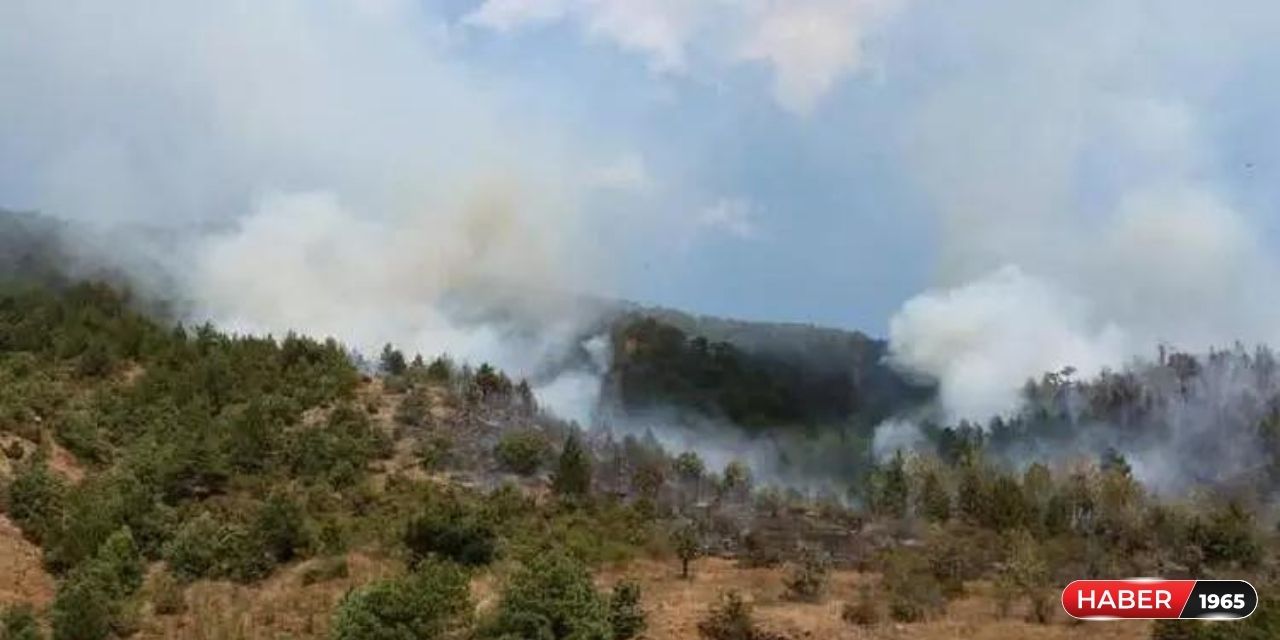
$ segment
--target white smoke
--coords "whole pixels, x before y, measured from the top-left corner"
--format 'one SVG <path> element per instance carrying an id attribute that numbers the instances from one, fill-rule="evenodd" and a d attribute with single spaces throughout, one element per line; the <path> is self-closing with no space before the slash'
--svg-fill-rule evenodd
<path id="1" fill-rule="evenodd" d="M 1232 183 L 1211 170 L 1219 152 L 1210 142 L 1210 88 L 1241 67 L 1268 41 L 1251 20 L 1185 1 L 1161 4 L 1081 2 L 1054 14 L 1003 4 L 982 35 L 991 45 L 974 51 L 942 82 L 925 93 L 904 137 L 904 156 L 939 217 L 940 254 L 938 287 L 907 301 L 890 323 L 893 362 L 939 381 L 945 411 L 952 417 L 981 419 L 1018 408 L 1018 388 L 1030 377 L 1071 365 L 1085 375 L 1124 365 L 1133 355 L 1153 353 L 1160 341 L 1196 352 L 1237 341 L 1262 342 L 1280 338 L 1280 307 L 1271 293 L 1280 265 L 1259 246 L 1263 213 L 1241 209 Z M 1223 40 L 1235 28 L 1242 37 Z M 1153 9 L 1166 19 L 1151 20 Z"/>
<path id="2" fill-rule="evenodd" d="M 878 460 L 882 461 L 890 458 L 899 451 L 908 452 L 917 450 L 927 445 L 927 438 L 918 424 L 911 420 L 899 419 L 891 419 L 883 422 L 876 427 L 872 444 L 872 454 Z"/>
<path id="3" fill-rule="evenodd" d="M 1086 302 L 1027 275 L 1016 266 L 1006 266 L 976 281 L 952 289 L 924 293 L 907 302 L 890 323 L 891 363 L 903 368 L 935 375 L 940 385 L 940 397 L 949 419 L 979 421 L 1017 407 L 1019 389 L 1028 377 L 1072 365 L 1084 375 L 1094 375 L 1104 367 L 1121 361 L 1126 352 L 1124 335 L 1113 325 L 1097 325 Z"/>
<path id="4" fill-rule="evenodd" d="M 618 147 L 594 148 L 530 111 L 511 82 L 485 76 L 453 56 L 449 23 L 418 2 L 339 2 L 113 2 L 109 11 L 88 0 L 53 3 L 18 1 L 0 5 L 0 123 L 0 156 L 10 168 L 6 205 L 35 209 L 109 232 L 85 234 L 85 253 L 106 257 L 146 286 L 177 288 L 153 293 L 186 300 L 191 321 L 211 320 L 230 330 L 332 336 L 369 354 L 388 342 L 428 356 L 444 352 L 472 362 L 487 360 L 519 376 L 538 373 L 546 359 L 574 343 L 592 311 L 564 301 L 564 292 L 608 289 L 609 274 L 583 230 L 578 204 L 591 189 L 609 188 L 587 169 Z"/>
<path id="5" fill-rule="evenodd" d="M 602 380 L 609 370 L 612 350 L 607 334 L 601 334 L 587 339 L 582 345 L 590 360 L 583 366 L 567 369 L 535 389 L 538 399 L 559 416 L 585 426 L 594 425 L 602 390 Z"/>

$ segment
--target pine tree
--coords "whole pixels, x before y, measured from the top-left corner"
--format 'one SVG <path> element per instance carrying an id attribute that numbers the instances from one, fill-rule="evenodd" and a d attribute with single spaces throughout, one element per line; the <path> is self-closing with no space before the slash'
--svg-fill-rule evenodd
<path id="1" fill-rule="evenodd" d="M 581 444 L 576 434 L 571 434 L 566 440 L 558 462 L 556 471 L 553 478 L 553 490 L 560 496 L 570 498 L 581 498 L 589 495 L 591 482 L 591 463 L 587 453 Z"/>
<path id="2" fill-rule="evenodd" d="M 386 374 L 398 376 L 404 374 L 407 368 L 407 364 L 404 354 L 388 343 L 384 347 L 381 354 L 380 363 L 381 370 Z"/>
<path id="3" fill-rule="evenodd" d="M 925 473 L 917 499 L 916 509 L 918 514 L 934 522 L 946 522 L 950 516 L 951 510 L 951 498 L 944 487 L 936 471 L 930 469 Z"/>

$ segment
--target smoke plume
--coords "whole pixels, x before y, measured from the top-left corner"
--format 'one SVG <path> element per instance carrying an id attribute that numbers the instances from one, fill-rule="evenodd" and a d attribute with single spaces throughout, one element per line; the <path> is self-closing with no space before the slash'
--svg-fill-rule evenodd
<path id="1" fill-rule="evenodd" d="M 939 218 L 940 242 L 938 286 L 906 302 L 890 324 L 894 363 L 939 382 L 946 413 L 953 418 L 983 418 L 1018 408 L 1017 389 L 1029 378 L 1072 365 L 1084 375 L 1122 366 L 1136 354 L 1151 354 L 1160 341 L 1200 353 L 1211 346 L 1270 341 L 1280 336 L 1280 306 L 1270 292 L 1280 265 L 1259 246 L 1267 214 L 1242 204 L 1240 180 L 1231 179 L 1245 162 L 1220 170 L 1222 150 L 1210 144 L 1215 92 L 1269 40 L 1254 18 L 1184 2 L 1154 4 L 1083 2 L 1054 14 L 1001 2 L 980 31 L 988 46 L 971 51 L 948 78 L 924 94 L 903 136 L 903 156 Z"/>
<path id="2" fill-rule="evenodd" d="M 563 292 L 607 290 L 608 272 L 582 236 L 578 203 L 592 187 L 586 168 L 597 152 L 518 105 L 518 91 L 449 57 L 451 27 L 419 4 L 406 2 L 152 3 L 125 1 L 105 10 L 95 2 L 44 3 L 21 0 L 0 7 L 0 77 L 6 78 L 1 110 L 0 158 L 22 158 L 0 181 L 13 207 L 36 209 L 71 221 L 81 245 L 77 261 L 121 268 L 144 293 L 180 301 L 187 320 L 214 322 L 232 330 L 281 334 L 291 330 L 333 337 L 369 354 L 388 341 L 428 356 L 445 351 L 470 361 L 488 360 L 519 375 L 539 375 L 546 359 L 564 352 L 591 320 L 593 310 L 567 302 Z"/>

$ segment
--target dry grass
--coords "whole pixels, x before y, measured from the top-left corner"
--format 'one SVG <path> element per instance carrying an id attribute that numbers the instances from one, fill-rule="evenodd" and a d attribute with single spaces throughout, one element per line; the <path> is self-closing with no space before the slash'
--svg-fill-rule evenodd
<path id="1" fill-rule="evenodd" d="M 0 605 L 5 606 L 25 602 L 40 608 L 51 602 L 55 588 L 54 578 L 44 570 L 42 563 L 42 554 L 40 549 L 25 539 L 16 525 L 4 515 L 0 515 Z"/>
<path id="2" fill-rule="evenodd" d="M 708 558 L 696 561 L 692 580 L 678 578 L 678 563 L 641 560 L 600 571 L 599 582 L 603 588 L 624 577 L 639 581 L 650 622 L 646 640 L 689 640 L 697 637 L 696 625 L 723 590 L 736 589 L 755 604 L 756 617 L 765 627 L 797 639 L 907 639 L 936 640 L 970 638 L 994 640 L 1036 639 L 1143 640 L 1149 637 L 1149 625 L 1142 621 L 1075 624 L 1059 611 L 1049 626 L 1024 622 L 1022 610 L 1000 619 L 988 583 L 972 583 L 969 595 L 952 602 L 944 618 L 920 624 L 904 625 L 888 622 L 863 629 L 841 621 L 842 604 L 856 600 L 860 584 L 876 584 L 878 576 L 846 571 L 833 571 L 825 599 L 811 604 L 787 599 L 783 582 L 786 568 L 743 568 L 727 559 Z M 349 576 L 308 585 L 302 584 L 307 562 L 287 567 L 260 584 L 245 586 L 223 581 L 200 581 L 186 588 L 187 611 L 174 615 L 156 615 L 148 604 L 143 606 L 137 639 L 186 638 L 194 640 L 275 640 L 279 638 L 320 639 L 326 636 L 334 607 L 351 587 L 400 573 L 404 568 L 395 560 L 354 552 L 347 555 Z M 51 602 L 55 582 L 41 567 L 39 549 L 27 542 L 9 521 L 0 516 L 0 603 L 30 602 L 40 608 Z M 499 582 L 492 574 L 482 574 L 472 582 L 472 595 L 479 611 L 490 609 L 497 601 Z"/>
<path id="3" fill-rule="evenodd" d="M 164 616 L 153 614 L 149 605 L 144 607 L 140 631 L 133 637 L 139 640 L 170 638 L 188 638 L 194 640 L 275 640 L 279 638 L 325 638 L 334 607 L 350 588 L 395 574 L 403 570 L 396 562 L 359 553 L 347 555 L 348 577 L 304 585 L 302 578 L 307 562 L 285 568 L 259 584 L 248 586 L 222 581 L 201 581 L 188 586 L 185 596 L 187 610 L 181 614 Z"/>
<path id="4" fill-rule="evenodd" d="M 969 595 L 952 603 L 944 618 L 920 624 L 904 625 L 888 622 L 868 628 L 858 628 L 840 620 L 843 603 L 856 601 L 859 585 L 878 581 L 876 575 L 842 571 L 833 572 L 825 600 L 818 603 L 797 602 L 786 598 L 783 584 L 784 568 L 745 569 L 726 559 L 708 558 L 695 562 L 693 579 L 680 580 L 676 562 L 641 561 L 602 573 L 601 584 L 608 584 L 624 576 L 640 582 L 649 616 L 648 640 L 685 640 L 697 637 L 696 625 L 723 590 L 736 589 L 755 604 L 755 615 L 763 626 L 792 638 L 837 639 L 907 639 L 934 640 L 972 638 L 995 640 L 1034 639 L 1144 640 L 1149 637 L 1149 624 L 1139 621 L 1079 624 L 1060 612 L 1049 626 L 1024 622 L 1020 611 L 1005 619 L 998 617 L 988 584 L 973 584 Z"/>

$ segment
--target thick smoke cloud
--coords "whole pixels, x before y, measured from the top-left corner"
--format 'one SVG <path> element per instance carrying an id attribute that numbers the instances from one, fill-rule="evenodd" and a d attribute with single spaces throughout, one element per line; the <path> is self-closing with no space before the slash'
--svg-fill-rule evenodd
<path id="1" fill-rule="evenodd" d="M 0 103 L 0 157 L 13 162 L 0 181 L 8 206 L 36 209 L 73 221 L 89 255 L 110 260 L 156 294 L 185 301 L 187 316 L 243 331 L 331 335 L 369 354 L 389 341 L 430 356 L 445 351 L 463 359 L 492 361 L 521 375 L 537 375 L 547 354 L 560 354 L 590 317 L 551 293 L 606 289 L 608 273 L 582 235 L 578 203 L 594 185 L 586 168 L 597 153 L 521 107 L 515 91 L 450 56 L 451 28 L 416 2 L 191 2 L 49 3 L 20 0 L 0 6 L 0 77 L 6 78 Z"/>
<path id="2" fill-rule="evenodd" d="M 1249 159 L 1224 159 L 1212 136 L 1215 113 L 1237 96 L 1230 91 L 1233 81 L 1271 46 L 1276 30 L 1275 8 L 1253 6 L 1249 11 L 1231 11 L 1192 2 L 1081 2 L 1045 10 L 1034 3 L 995 3 L 966 18 L 976 29 L 964 43 L 939 37 L 940 48 L 955 47 L 955 66 L 947 79 L 926 90 L 903 131 L 903 157 L 939 217 L 940 249 L 938 286 L 907 302 L 890 324 L 894 360 L 905 368 L 939 380 L 946 411 L 953 417 L 979 418 L 1017 408 L 1017 389 L 1027 378 L 1072 365 L 1085 374 L 1123 365 L 1136 354 L 1152 354 L 1158 341 L 1201 352 L 1212 345 L 1274 341 L 1280 334 L 1280 306 L 1271 294 L 1279 265 L 1259 244 L 1273 212 L 1246 205 L 1239 176 Z M 941 24 L 956 11 L 973 11 L 950 5 L 931 14 Z"/>
<path id="3" fill-rule="evenodd" d="M 1018 391 L 1028 377 L 1070 365 L 1086 376 L 1096 375 L 1104 367 L 1121 361 L 1125 353 L 1125 338 L 1114 325 L 1093 329 L 1087 303 L 1027 274 L 1017 267 L 1007 266 L 979 280 L 951 289 L 922 294 L 909 301 L 891 322 L 892 363 L 907 369 L 932 373 L 941 380 L 940 399 L 952 420 L 984 420 L 1018 405 Z"/>

